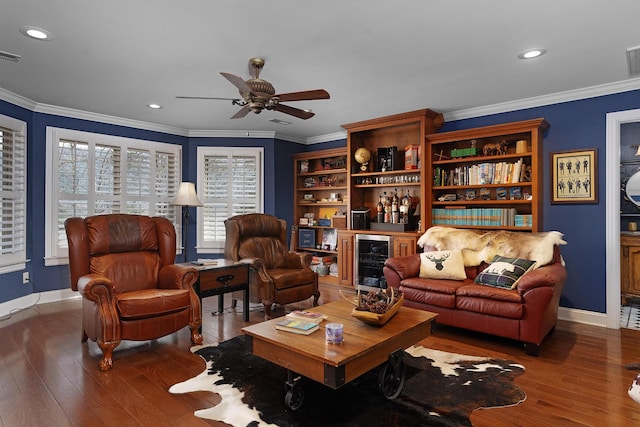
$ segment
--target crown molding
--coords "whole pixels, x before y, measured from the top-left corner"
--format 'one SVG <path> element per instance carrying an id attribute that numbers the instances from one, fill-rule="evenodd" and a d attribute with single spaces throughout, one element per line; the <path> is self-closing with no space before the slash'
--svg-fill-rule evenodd
<path id="1" fill-rule="evenodd" d="M 306 144 L 309 145 L 320 143 L 329 142 L 348 138 L 347 137 L 347 131 L 339 132 L 323 135 L 320 136 L 310 137 L 306 139 Z"/>
<path id="2" fill-rule="evenodd" d="M 445 122 L 478 117 L 544 106 L 585 99 L 640 89 L 640 78 L 635 78 L 617 82 L 583 88 L 575 90 L 561 92 L 513 101 L 455 111 L 444 114 Z"/>
<path id="3" fill-rule="evenodd" d="M 20 107 L 33 111 L 36 107 L 37 103 L 22 96 L 6 90 L 1 88 L 0 89 L 0 99 Z"/>
<path id="4" fill-rule="evenodd" d="M 169 126 L 84 111 L 68 108 L 38 103 L 4 89 L 0 88 L 0 99 L 32 111 L 49 114 L 135 128 L 140 129 L 190 137 L 264 138 L 275 138 L 286 141 L 302 144 L 309 145 L 346 139 L 346 132 L 340 132 L 304 138 L 268 131 L 200 130 L 190 130 Z M 640 89 L 640 78 L 634 78 L 612 83 L 588 87 L 579 89 L 484 106 L 465 109 L 444 113 L 445 121 L 452 121 L 478 117 L 579 100 L 636 90 Z"/>
<path id="5" fill-rule="evenodd" d="M 185 129 L 136 120 L 79 110 L 46 104 L 41 104 L 37 103 L 34 112 L 61 116 L 109 124 L 165 133 L 181 136 L 187 136 L 189 132 Z"/>

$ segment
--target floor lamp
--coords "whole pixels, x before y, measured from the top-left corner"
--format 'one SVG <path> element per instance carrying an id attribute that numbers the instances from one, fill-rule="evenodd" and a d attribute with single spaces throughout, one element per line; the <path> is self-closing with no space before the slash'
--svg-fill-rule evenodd
<path id="1" fill-rule="evenodd" d="M 177 195 L 175 199 L 172 203 L 172 205 L 183 207 L 183 243 L 184 261 L 187 262 L 188 234 L 188 228 L 190 215 L 189 210 L 189 206 L 203 206 L 196 193 L 194 183 L 188 182 L 182 182 L 179 187 Z"/>

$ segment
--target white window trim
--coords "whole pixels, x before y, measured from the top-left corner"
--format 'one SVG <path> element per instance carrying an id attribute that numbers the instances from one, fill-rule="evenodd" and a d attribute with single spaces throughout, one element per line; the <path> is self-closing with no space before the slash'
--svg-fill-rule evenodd
<path id="1" fill-rule="evenodd" d="M 259 178 L 259 184 L 257 190 L 257 213 L 264 213 L 264 148 L 260 147 L 207 147 L 201 146 L 197 148 L 197 188 L 202 188 L 204 184 L 204 161 L 206 156 L 217 155 L 237 156 L 256 155 L 257 159 L 257 175 Z M 213 243 L 204 243 L 204 228 L 203 207 L 197 207 L 197 239 L 196 252 L 200 254 L 220 254 L 224 253 L 224 241 L 220 241 Z"/>
<path id="2" fill-rule="evenodd" d="M 24 173 L 24 187 L 21 195 L 24 205 L 24 216 L 22 220 L 22 225 L 24 229 L 24 248 L 20 251 L 6 257 L 0 255 L 0 274 L 18 271 L 26 269 L 26 248 L 28 239 L 27 232 L 27 197 L 26 193 L 27 189 L 27 126 L 26 122 L 4 115 L 0 115 L 0 126 L 14 131 L 20 134 L 24 145 L 24 164 L 19 166 L 23 167 Z"/>
<path id="3" fill-rule="evenodd" d="M 177 177 L 176 190 L 182 175 L 182 149 L 180 145 L 101 134 L 54 127 L 46 127 L 46 149 L 45 218 L 45 266 L 63 265 L 68 263 L 68 252 L 62 253 L 62 248 L 57 247 L 57 201 L 58 193 L 56 189 L 59 177 L 57 163 L 58 141 L 62 139 L 75 140 L 96 144 L 113 145 L 129 148 L 148 150 L 171 152 L 175 154 L 177 163 L 176 172 Z M 180 251 L 180 232 L 182 224 L 181 210 L 177 209 L 175 224 L 177 237 L 177 250 Z"/>

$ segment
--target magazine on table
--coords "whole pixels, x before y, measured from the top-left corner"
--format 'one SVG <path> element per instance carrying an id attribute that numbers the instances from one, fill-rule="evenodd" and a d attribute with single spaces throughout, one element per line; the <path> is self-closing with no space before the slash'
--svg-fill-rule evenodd
<path id="1" fill-rule="evenodd" d="M 276 323 L 275 329 L 299 334 L 308 335 L 315 331 L 319 329 L 319 325 L 317 323 L 298 320 L 286 319 L 285 319 Z"/>
<path id="2" fill-rule="evenodd" d="M 296 310 L 289 313 L 284 316 L 288 319 L 293 320 L 299 320 L 312 323 L 318 324 L 328 317 L 323 314 L 308 311 L 300 310 Z"/>

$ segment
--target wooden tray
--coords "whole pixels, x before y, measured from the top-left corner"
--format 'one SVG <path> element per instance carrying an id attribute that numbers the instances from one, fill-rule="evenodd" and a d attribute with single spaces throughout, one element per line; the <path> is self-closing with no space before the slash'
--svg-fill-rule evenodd
<path id="1" fill-rule="evenodd" d="M 402 305 L 404 300 L 404 294 L 400 294 L 400 295 L 392 307 L 386 312 L 382 314 L 378 314 L 363 310 L 359 310 L 356 308 L 353 309 L 351 315 L 361 321 L 368 324 L 380 326 L 386 324 L 398 311 Z"/>

